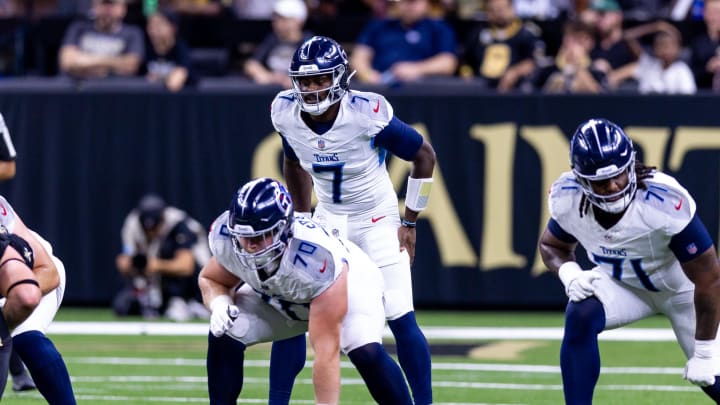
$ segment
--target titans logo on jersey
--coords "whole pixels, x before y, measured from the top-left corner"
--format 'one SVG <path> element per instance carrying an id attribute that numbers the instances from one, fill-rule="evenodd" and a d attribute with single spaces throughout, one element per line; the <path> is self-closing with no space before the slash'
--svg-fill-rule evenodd
<path id="1" fill-rule="evenodd" d="M 375 145 L 375 136 L 385 129 L 393 118 L 393 109 L 383 96 L 375 93 L 352 91 L 345 95 L 340 102 L 340 110 L 336 119 L 326 131 L 315 132 L 302 120 L 300 107 L 294 100 L 292 91 L 286 91 L 278 94 L 272 104 L 271 118 L 276 130 L 282 135 L 285 154 L 294 160 L 298 160 L 305 171 L 311 174 L 314 180 L 314 191 L 321 204 L 335 204 L 336 214 L 351 214 L 365 207 L 370 210 L 396 195 L 389 179 L 385 165 L 386 150 Z"/>
<path id="2" fill-rule="evenodd" d="M 585 249 L 591 261 L 614 278 L 633 287 L 651 291 L 676 291 L 688 286 L 688 280 L 681 268 L 679 260 L 686 261 L 703 252 L 710 246 L 711 242 L 704 227 L 695 214 L 696 208 L 693 198 L 675 179 L 662 173 L 656 173 L 652 179 L 645 180 L 646 189 L 638 189 L 637 193 L 621 219 L 612 227 L 605 229 L 595 219 L 591 208 L 586 215 L 580 215 L 582 189 L 571 172 L 566 172 L 553 184 L 549 198 L 549 206 L 552 219 L 548 229 L 557 237 L 567 242 L 579 242 Z"/>

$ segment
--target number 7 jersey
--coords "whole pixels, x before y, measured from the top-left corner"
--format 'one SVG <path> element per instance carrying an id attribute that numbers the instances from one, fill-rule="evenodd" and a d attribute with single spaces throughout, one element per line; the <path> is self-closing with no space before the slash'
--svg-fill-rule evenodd
<path id="1" fill-rule="evenodd" d="M 291 90 L 279 92 L 272 104 L 271 118 L 274 126 L 295 155 L 303 169 L 312 176 L 315 194 L 321 204 L 332 207 L 332 211 L 337 214 L 354 214 L 373 210 L 380 206 L 397 205 L 397 197 L 385 166 L 386 151 L 374 145 L 374 137 L 387 126 L 393 116 L 392 107 L 383 96 L 375 93 L 350 91 L 339 101 L 340 106 L 338 114 L 330 129 L 322 134 L 316 133 L 303 121 L 300 110 Z"/>
<path id="2" fill-rule="evenodd" d="M 669 246 L 673 237 L 685 229 L 694 217 L 696 209 L 695 202 L 688 192 L 673 178 L 662 173 L 655 173 L 653 178 L 644 180 L 647 187 L 643 189 L 639 187 L 634 198 L 620 220 L 609 229 L 603 228 L 595 219 L 592 205 L 582 216 L 579 211 L 583 193 L 572 172 L 566 172 L 553 184 L 549 197 L 549 208 L 551 216 L 563 230 L 576 239 L 585 249 L 589 258 L 598 268 L 620 282 L 639 289 L 653 291 L 678 291 L 688 289 L 691 284 L 685 275 L 675 254 Z M 691 255 L 693 248 L 698 249 L 692 243 L 685 247 Z"/>

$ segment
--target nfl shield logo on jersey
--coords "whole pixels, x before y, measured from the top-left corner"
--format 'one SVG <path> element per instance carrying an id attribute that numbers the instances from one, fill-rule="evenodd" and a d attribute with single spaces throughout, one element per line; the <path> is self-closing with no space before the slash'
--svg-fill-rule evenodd
<path id="1" fill-rule="evenodd" d="M 323 149 L 325 148 L 325 144 L 324 140 L 320 139 L 321 140 L 318 140 L 317 144 L 319 149 Z"/>
<path id="2" fill-rule="evenodd" d="M 688 245 L 687 245 L 686 249 L 689 254 L 693 254 L 697 253 L 697 245 L 696 247 L 695 243 L 692 243 Z"/>

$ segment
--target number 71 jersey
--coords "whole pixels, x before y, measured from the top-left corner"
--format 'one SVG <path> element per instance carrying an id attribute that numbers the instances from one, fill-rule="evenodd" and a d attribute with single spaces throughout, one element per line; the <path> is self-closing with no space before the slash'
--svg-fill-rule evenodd
<path id="1" fill-rule="evenodd" d="M 640 289 L 652 291 L 677 291 L 687 289 L 689 282 L 669 245 L 673 236 L 681 232 L 692 220 L 696 210 L 695 202 L 688 192 L 674 178 L 662 173 L 655 173 L 652 179 L 643 180 L 647 186 L 644 190 L 639 187 L 633 200 L 620 220 L 609 229 L 603 228 L 595 218 L 592 206 L 582 216 L 580 212 L 583 191 L 572 172 L 566 172 L 553 184 L 549 197 L 549 207 L 551 216 L 564 231 L 572 235 L 585 249 L 589 258 L 598 268 L 624 284 Z M 694 249 L 691 244 L 686 249 Z"/>
<path id="2" fill-rule="evenodd" d="M 279 132 L 298 160 L 303 169 L 312 176 L 315 194 L 321 204 L 332 205 L 333 212 L 337 214 L 355 214 L 362 211 L 370 211 L 393 202 L 397 205 L 397 197 L 385 166 L 386 151 L 374 145 L 375 136 L 387 126 L 393 116 L 392 107 L 382 95 L 369 92 L 350 91 L 338 102 L 340 106 L 338 114 L 330 129 L 321 134 L 314 132 L 302 119 L 300 109 L 291 90 L 279 92 L 272 104 L 271 118 L 275 129 Z"/>

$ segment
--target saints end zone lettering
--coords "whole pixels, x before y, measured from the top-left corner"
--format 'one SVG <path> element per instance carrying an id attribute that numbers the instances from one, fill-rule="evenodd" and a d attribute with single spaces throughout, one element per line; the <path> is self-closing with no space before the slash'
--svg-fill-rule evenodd
<path id="1" fill-rule="evenodd" d="M 478 253 L 474 251 L 471 240 L 462 225 L 461 213 L 456 210 L 450 197 L 451 192 L 462 192 L 447 189 L 443 174 L 443 157 L 439 156 L 435 169 L 433 191 L 427 208 L 422 214 L 422 218 L 430 223 L 437 245 L 438 253 L 443 267 L 477 267 L 484 272 L 505 268 L 525 269 L 531 264 L 532 273 L 537 276 L 546 270 L 535 247 L 533 258 L 517 253 L 513 247 L 513 204 L 523 204 L 523 209 L 536 211 L 540 219 L 535 241 L 537 241 L 549 218 L 546 192 L 560 173 L 569 170 L 568 152 L 569 138 L 558 126 L 522 126 L 509 122 L 471 125 L 467 137 L 484 145 L 485 154 L 476 158 L 483 162 L 482 178 L 476 186 L 483 187 L 481 244 Z M 643 154 L 644 163 L 662 170 L 679 171 L 686 156 L 690 151 L 720 149 L 720 127 L 677 127 L 672 138 L 672 128 L 627 126 L 625 130 Z M 516 199 L 512 182 L 514 170 L 518 167 L 515 157 L 518 140 L 530 146 L 536 154 L 540 163 L 541 193 L 535 198 Z M 251 167 L 252 178 L 266 176 L 284 180 L 282 174 L 282 149 L 280 137 L 275 133 L 270 133 L 256 146 Z M 396 190 L 403 188 L 410 171 L 411 164 L 394 157 L 389 167 L 389 173 Z M 414 124 L 413 127 L 432 143 L 425 124 Z M 404 201 L 400 200 L 400 210 L 404 210 Z"/>

